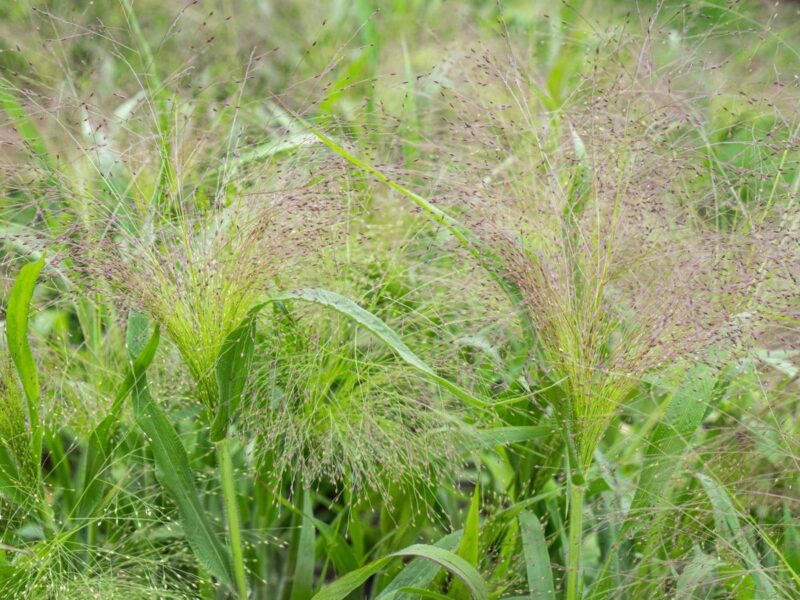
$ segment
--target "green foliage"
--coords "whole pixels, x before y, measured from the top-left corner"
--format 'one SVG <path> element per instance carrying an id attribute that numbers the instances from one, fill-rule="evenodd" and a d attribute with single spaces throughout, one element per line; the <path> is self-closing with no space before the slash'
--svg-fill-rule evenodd
<path id="1" fill-rule="evenodd" d="M 0 6 L 0 330 L 0 598 L 52 599 L 483 600 L 792 599 L 800 588 L 797 266 L 800 262 L 800 98 L 796 78 L 800 28 L 792 3 L 704 1 L 533 1 L 265 0 L 177 5 L 154 0 L 46 3 L 33 0 Z"/>

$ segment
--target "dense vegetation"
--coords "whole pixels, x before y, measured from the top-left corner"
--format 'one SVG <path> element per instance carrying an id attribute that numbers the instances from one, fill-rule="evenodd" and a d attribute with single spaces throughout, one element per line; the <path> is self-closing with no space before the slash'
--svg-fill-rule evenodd
<path id="1" fill-rule="evenodd" d="M 484 600 L 791 599 L 800 597 L 800 370 L 800 4 L 712 0 L 571 1 L 197 0 L 183 4 L 150 0 L 0 1 L 0 324 L 0 599 L 241 598 L 300 600 L 449 598 Z"/>

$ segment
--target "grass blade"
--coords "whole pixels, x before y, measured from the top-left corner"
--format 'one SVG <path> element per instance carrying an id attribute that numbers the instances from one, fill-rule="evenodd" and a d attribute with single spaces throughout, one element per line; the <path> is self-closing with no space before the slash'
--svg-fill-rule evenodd
<path id="1" fill-rule="evenodd" d="M 521 321 L 525 326 L 524 330 L 530 345 L 533 339 L 530 319 L 523 307 L 521 292 L 515 284 L 502 274 L 504 270 L 502 259 L 476 237 L 473 231 L 423 197 L 393 180 L 377 168 L 353 154 L 333 139 L 329 137 L 295 114 L 294 117 L 310 132 L 325 145 L 345 160 L 363 171 L 372 175 L 392 189 L 409 199 L 422 210 L 425 215 L 436 223 L 445 227 L 473 257 L 484 270 L 500 285 L 511 301 Z"/>
<path id="2" fill-rule="evenodd" d="M 661 422 L 656 426 L 648 438 L 643 469 L 639 479 L 637 490 L 630 508 L 632 519 L 628 519 L 623 526 L 624 532 L 639 522 L 636 518 L 638 512 L 663 498 L 664 492 L 679 462 L 679 458 L 687 447 L 692 436 L 699 426 L 711 404 L 718 379 L 717 373 L 710 367 L 700 364 L 689 370 L 674 395 Z"/>
<path id="3" fill-rule="evenodd" d="M 211 440 L 215 442 L 224 438 L 227 433 L 230 415 L 234 413 L 240 401 L 252 361 L 254 346 L 255 313 L 251 313 L 242 323 L 227 336 L 217 358 L 215 369 L 217 385 L 219 393 L 219 400 L 211 427 Z"/>
<path id="4" fill-rule="evenodd" d="M 480 511 L 480 487 L 476 485 L 472 497 L 465 522 L 464 531 L 458 549 L 457 555 L 473 566 L 477 567 L 479 558 Z M 453 585 L 451 591 L 451 596 L 458 598 L 468 598 L 469 594 L 465 584 L 457 580 Z"/>
<path id="5" fill-rule="evenodd" d="M 486 403 L 455 384 L 439 375 L 419 357 L 411 351 L 396 332 L 377 316 L 361 307 L 351 300 L 336 293 L 324 289 L 314 288 L 280 293 L 273 296 L 270 301 L 300 300 L 314 303 L 331 308 L 351 319 L 369 331 L 393 350 L 408 364 L 412 366 L 449 391 L 467 405 L 476 408 L 486 408 Z"/>
<path id="6" fill-rule="evenodd" d="M 522 511 L 519 516 L 519 521 L 523 544 L 523 552 L 525 560 L 528 585 L 531 600 L 555 600 L 555 594 L 547 542 L 540 521 L 536 515 L 528 511 Z"/>
<path id="7" fill-rule="evenodd" d="M 6 316 L 6 331 L 8 348 L 20 379 L 27 402 L 29 423 L 31 438 L 31 452 L 36 463 L 37 477 L 41 477 L 40 459 L 42 448 L 42 431 L 39 416 L 38 404 L 40 389 L 38 374 L 28 339 L 28 330 L 30 305 L 37 279 L 44 265 L 44 256 L 37 261 L 23 266 L 14 282 L 8 301 Z"/>
<path id="8" fill-rule="evenodd" d="M 316 594 L 312 600 L 342 600 L 371 577 L 381 571 L 394 557 L 414 556 L 424 558 L 447 570 L 465 584 L 473 600 L 488 600 L 489 594 L 487 584 L 476 569 L 462 558 L 452 552 L 433 545 L 415 544 L 397 552 L 381 558 L 345 575 Z"/>
<path id="9" fill-rule="evenodd" d="M 754 579 L 758 592 L 758 597 L 767 600 L 773 600 L 779 597 L 770 579 L 765 573 L 757 555 L 740 524 L 737 511 L 730 496 L 724 487 L 705 474 L 698 473 L 697 477 L 704 489 L 714 509 L 714 516 L 717 533 L 738 552 L 745 567 Z"/>
<path id="10" fill-rule="evenodd" d="M 628 512 L 628 517 L 622 524 L 620 535 L 628 533 L 641 524 L 640 513 L 663 498 L 672 476 L 692 436 L 700 425 L 714 399 L 719 397 L 720 388 L 724 383 L 712 368 L 703 364 L 699 364 L 688 370 L 674 394 L 664 416 L 648 437 L 644 463 L 635 495 Z M 599 600 L 606 597 L 615 585 L 615 576 L 612 572 L 612 567 L 616 562 L 618 550 L 613 550 L 606 558 L 602 569 L 590 591 L 589 600 Z"/>
<path id="11" fill-rule="evenodd" d="M 421 558 L 415 558 L 390 582 L 378 596 L 376 600 L 413 600 L 417 597 L 402 590 L 408 588 L 423 588 L 432 582 L 439 569 L 436 564 Z M 450 551 L 456 550 L 463 532 L 460 530 L 447 535 L 436 542 L 434 546 Z"/>
<path id="12" fill-rule="evenodd" d="M 186 451 L 174 427 L 151 398 L 145 375 L 136 378 L 133 387 L 133 399 L 134 415 L 137 423 L 149 440 L 155 459 L 157 476 L 176 504 L 180 514 L 185 536 L 197 559 L 212 575 L 231 588 L 235 589 L 230 557 L 214 531 L 198 496 Z M 134 352 L 141 346 L 142 330 L 147 321 L 135 314 L 129 321 L 128 339 L 129 353 L 138 357 Z"/>
<path id="13" fill-rule="evenodd" d="M 119 389 L 111 410 L 104 420 L 92 430 L 80 470 L 80 487 L 82 491 L 79 497 L 75 512 L 78 517 L 82 519 L 90 515 L 101 499 L 105 486 L 101 478 L 103 470 L 105 469 L 110 452 L 110 441 L 116 431 L 121 404 L 133 387 L 135 382 L 141 379 L 154 358 L 159 342 L 159 331 L 157 327 L 144 345 L 137 339 L 131 351 L 136 351 L 137 355 Z M 142 331 L 147 331 L 146 326 Z"/>
<path id="14" fill-rule="evenodd" d="M 310 491 L 306 489 L 303 493 L 303 511 L 300 520 L 300 528 L 297 540 L 295 567 L 290 600 L 306 600 L 311 597 L 314 577 L 315 551 L 315 530 L 314 523 L 311 517 L 313 508 Z"/>

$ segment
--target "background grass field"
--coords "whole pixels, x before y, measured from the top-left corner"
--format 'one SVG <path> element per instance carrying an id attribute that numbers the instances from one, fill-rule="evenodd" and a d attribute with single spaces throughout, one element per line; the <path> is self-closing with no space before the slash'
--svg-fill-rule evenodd
<path id="1" fill-rule="evenodd" d="M 800 4 L 751 1 L 484 1 L 124 0 L 43 2 L 0 0 L 0 396 L 0 597 L 33 599 L 138 598 L 380 599 L 791 599 L 800 597 L 800 366 Z"/>

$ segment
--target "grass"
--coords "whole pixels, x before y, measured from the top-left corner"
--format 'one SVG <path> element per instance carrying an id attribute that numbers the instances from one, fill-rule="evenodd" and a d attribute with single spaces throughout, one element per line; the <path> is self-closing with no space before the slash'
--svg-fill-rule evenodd
<path id="1" fill-rule="evenodd" d="M 800 142 L 796 68 L 800 38 L 796 7 L 754 1 L 396 2 L 392 0 L 164 3 L 124 0 L 107 5 L 27 1 L 0 6 L 0 317 L 0 598 L 162 598 L 324 600 L 441 598 L 484 600 L 793 599 L 800 589 L 800 530 L 797 405 Z"/>

